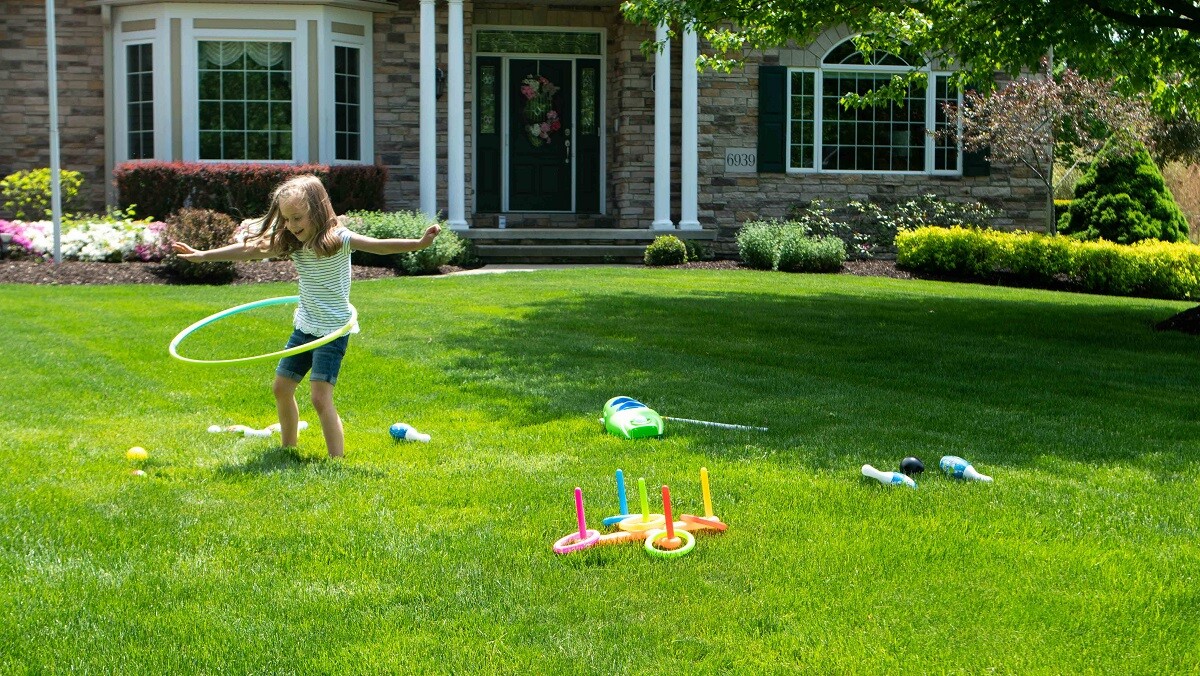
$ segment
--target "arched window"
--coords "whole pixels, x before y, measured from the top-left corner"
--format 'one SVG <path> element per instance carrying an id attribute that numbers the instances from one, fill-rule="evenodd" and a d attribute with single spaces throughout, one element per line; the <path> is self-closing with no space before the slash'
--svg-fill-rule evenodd
<path id="1" fill-rule="evenodd" d="M 941 104 L 959 99 L 948 85 L 950 73 L 933 71 L 919 54 L 876 51 L 866 55 L 848 39 L 829 50 L 818 69 L 791 69 L 789 77 L 788 169 L 804 171 L 938 173 L 952 174 L 960 171 L 959 151 L 952 142 L 935 134 L 948 125 Z M 901 103 L 847 109 L 840 100 L 849 93 L 863 94 L 888 84 L 895 74 L 909 72 L 914 68 L 927 72 L 930 86 L 916 84 L 909 87 Z"/>

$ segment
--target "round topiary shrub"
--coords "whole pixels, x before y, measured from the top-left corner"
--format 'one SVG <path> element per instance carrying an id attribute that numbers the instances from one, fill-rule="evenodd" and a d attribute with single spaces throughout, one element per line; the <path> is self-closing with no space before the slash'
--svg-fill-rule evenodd
<path id="1" fill-rule="evenodd" d="M 1174 242 L 1186 241 L 1188 237 L 1188 224 L 1184 214 L 1175 201 L 1154 161 L 1143 147 L 1132 153 L 1121 153 L 1111 148 L 1105 148 L 1077 184 L 1075 197 L 1059 226 L 1061 232 L 1083 240 L 1101 239 L 1124 244 L 1150 239 Z"/>
<path id="2" fill-rule="evenodd" d="M 683 241 L 672 235 L 664 235 L 656 238 L 646 249 L 644 255 L 644 261 L 647 266 L 654 266 L 677 265 L 687 262 L 687 248 Z"/>
<path id="3" fill-rule="evenodd" d="M 178 211 L 168 219 L 163 237 L 167 243 L 183 242 L 199 250 L 207 250 L 231 244 L 239 223 L 229 216 L 212 210 L 184 208 Z M 228 283 L 235 276 L 234 263 L 225 261 L 193 263 L 180 258 L 172 251 L 163 260 L 164 266 L 170 274 L 181 281 L 193 283 Z"/>

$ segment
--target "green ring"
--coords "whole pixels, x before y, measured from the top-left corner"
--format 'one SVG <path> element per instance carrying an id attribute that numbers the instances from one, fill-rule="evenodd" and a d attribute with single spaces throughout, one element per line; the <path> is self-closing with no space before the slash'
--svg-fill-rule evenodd
<path id="1" fill-rule="evenodd" d="M 185 357 L 176 352 L 178 345 L 187 337 L 199 329 L 220 319 L 254 309 L 271 306 L 299 302 L 299 296 L 287 296 L 261 300 L 237 306 L 211 315 L 189 326 L 179 333 L 171 342 L 168 349 L 172 356 L 182 361 L 199 364 L 223 364 L 244 362 L 272 358 L 280 358 L 308 351 L 329 343 L 350 332 L 357 319 L 357 311 L 353 304 L 349 305 L 351 314 L 347 323 L 336 331 L 311 342 L 278 351 L 253 356 L 228 359 L 204 360 Z"/>
<path id="2" fill-rule="evenodd" d="M 684 540 L 684 544 L 678 549 L 674 550 L 665 550 L 659 549 L 652 544 L 657 540 L 665 538 L 667 534 L 666 530 L 655 530 L 650 532 L 645 539 L 644 546 L 645 550 L 651 555 L 663 558 L 671 558 L 685 555 L 691 551 L 695 545 L 695 540 L 693 535 L 687 531 L 680 529 L 676 531 L 676 536 Z"/>

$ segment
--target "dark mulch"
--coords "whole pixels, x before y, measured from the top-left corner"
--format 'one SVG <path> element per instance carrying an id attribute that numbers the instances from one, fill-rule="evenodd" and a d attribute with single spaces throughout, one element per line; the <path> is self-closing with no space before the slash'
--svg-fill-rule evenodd
<path id="1" fill-rule="evenodd" d="M 3 259 L 0 263 L 0 283 L 14 283 L 60 285 L 101 284 L 173 284 L 181 282 L 172 278 L 163 265 L 155 263 L 130 262 L 112 263 L 65 261 L 60 264 Z M 291 261 L 256 261 L 234 263 L 236 275 L 231 284 L 296 281 L 296 274 Z M 872 260 L 868 261 L 848 261 L 843 270 L 844 274 L 911 279 L 914 275 L 896 268 L 894 261 Z M 729 270 L 746 269 L 740 262 L 729 260 L 697 261 L 674 267 L 684 269 Z M 357 280 L 393 277 L 399 275 L 393 268 L 354 265 L 353 278 Z M 439 272 L 445 274 L 462 269 L 454 266 L 443 266 Z"/>
<path id="2" fill-rule="evenodd" d="M 1200 306 L 1198 306 L 1179 313 L 1155 325 L 1156 329 L 1162 331 L 1171 330 L 1178 331 L 1193 335 L 1200 335 Z"/>
<path id="3" fill-rule="evenodd" d="M 65 261 L 58 265 L 30 261 L 0 260 L 0 283 L 16 283 L 62 285 L 99 284 L 176 284 L 180 282 L 172 277 L 162 264 L 135 262 L 112 263 Z M 293 263 L 286 261 L 271 261 L 240 262 L 234 264 L 235 276 L 230 284 L 246 284 L 296 281 L 297 277 Z M 398 276 L 397 271 L 391 268 L 353 265 L 353 279 L 373 279 Z M 449 272 L 459 269 L 447 265 L 442 271 Z"/>

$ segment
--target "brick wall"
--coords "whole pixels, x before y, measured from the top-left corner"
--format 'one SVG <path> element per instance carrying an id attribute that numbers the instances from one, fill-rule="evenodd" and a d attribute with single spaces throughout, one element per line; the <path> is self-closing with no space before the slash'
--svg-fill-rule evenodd
<path id="1" fill-rule="evenodd" d="M 757 60 L 731 73 L 701 73 L 699 116 L 699 220 L 704 227 L 720 229 L 726 237 L 747 219 L 784 216 L 792 205 L 816 198 L 828 201 L 897 199 L 931 192 L 945 199 L 980 200 L 1006 211 L 1008 217 L 995 225 L 1036 229 L 1045 221 L 1040 182 L 1024 168 L 993 167 L 992 176 L 975 178 L 865 174 L 726 174 L 723 161 L 725 148 L 757 146 Z M 626 24 L 616 8 L 584 11 L 466 2 L 463 22 L 469 36 L 474 23 L 497 25 L 607 26 L 606 207 L 616 227 L 648 227 L 653 218 L 654 59 L 641 54 L 641 43 L 652 35 L 647 27 Z M 375 16 L 375 158 L 390 169 L 386 198 L 390 209 L 415 209 L 419 203 L 419 7 L 406 1 L 396 13 Z M 62 166 L 85 174 L 83 209 L 102 209 L 105 188 L 102 38 L 101 11 L 84 0 L 59 0 L 58 25 Z M 0 175 L 48 165 L 48 105 L 46 93 L 44 5 L 8 2 L 0 22 L 0 94 L 6 104 L 0 110 Z M 681 40 L 672 41 L 672 219 L 678 222 Z M 473 44 L 465 44 L 467 206 L 472 211 L 472 136 Z M 438 204 L 446 205 L 446 96 L 438 100 Z M 445 69 L 446 5 L 437 5 L 438 66 Z M 766 62 L 799 65 L 805 50 L 767 52 Z"/>
<path id="2" fill-rule="evenodd" d="M 59 0 L 56 4 L 60 168 L 81 172 L 85 176 L 78 208 L 93 211 L 103 209 L 105 188 L 108 178 L 104 170 L 104 102 L 101 10 L 83 0 Z M 0 129 L 0 177 L 19 171 L 50 166 L 45 4 L 37 2 L 4 2 L 0 22 Z"/>

